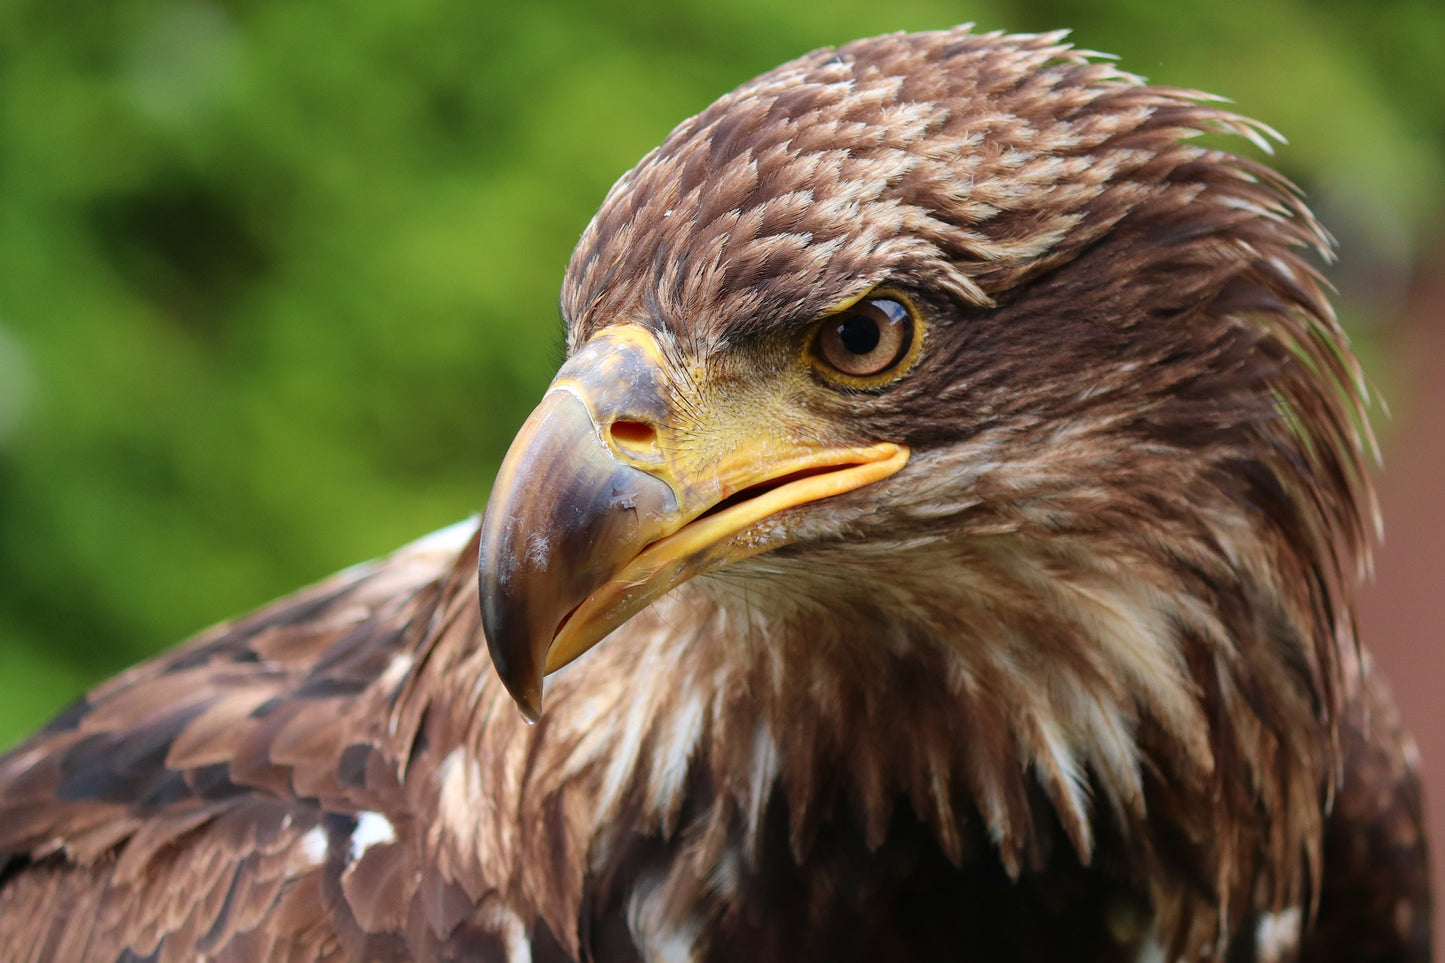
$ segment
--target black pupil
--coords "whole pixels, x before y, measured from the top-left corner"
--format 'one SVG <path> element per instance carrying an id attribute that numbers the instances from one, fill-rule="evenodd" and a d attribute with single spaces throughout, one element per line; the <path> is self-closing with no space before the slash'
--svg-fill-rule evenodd
<path id="1" fill-rule="evenodd" d="M 850 316 L 838 325 L 837 332 L 844 348 L 853 354 L 861 356 L 871 353 L 879 344 L 881 333 L 877 320 L 856 314 Z"/>

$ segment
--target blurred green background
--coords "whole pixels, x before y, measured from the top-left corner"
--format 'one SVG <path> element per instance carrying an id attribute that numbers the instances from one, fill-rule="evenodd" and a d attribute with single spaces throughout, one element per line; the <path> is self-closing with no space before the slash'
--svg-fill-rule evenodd
<path id="1" fill-rule="evenodd" d="M 895 0 L 785 5 L 774 0 L 496 3 L 455 0 L 89 2 L 85 0 L 8 0 L 0 9 L 0 722 L 3 746 L 96 680 L 209 624 L 482 508 L 501 453 L 560 358 L 556 289 L 571 246 L 611 182 L 680 120 L 747 78 L 809 49 L 874 33 L 975 21 L 984 29 L 1074 28 L 1078 45 L 1119 54 L 1125 67 L 1161 82 L 1215 90 L 1289 136 L 1277 164 L 1302 184 L 1344 245 L 1332 273 L 1377 382 L 1391 386 L 1390 333 L 1430 252 L 1438 249 L 1445 198 L 1445 6 L 1435 0 L 1375 4 L 1265 0 L 1200 4 Z"/>

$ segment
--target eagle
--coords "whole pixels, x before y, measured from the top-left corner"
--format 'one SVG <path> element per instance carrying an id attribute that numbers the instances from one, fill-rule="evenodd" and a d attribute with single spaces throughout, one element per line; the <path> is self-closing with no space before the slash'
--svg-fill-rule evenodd
<path id="1" fill-rule="evenodd" d="M 1376 528 L 1366 387 L 1313 264 L 1332 244 L 1289 181 L 1227 145 L 1275 135 L 1202 93 L 1152 86 L 1057 34 L 1010 35 L 959 29 L 878 37 L 810 53 L 746 83 L 680 125 L 614 185 L 575 248 L 561 288 L 568 357 L 504 459 L 485 513 L 223 625 L 101 684 L 0 760 L 0 957 L 7 961 L 293 960 L 678 961 L 910 960 L 1312 963 L 1428 960 L 1431 921 L 1416 755 L 1384 683 L 1356 638 L 1353 602 Z"/>

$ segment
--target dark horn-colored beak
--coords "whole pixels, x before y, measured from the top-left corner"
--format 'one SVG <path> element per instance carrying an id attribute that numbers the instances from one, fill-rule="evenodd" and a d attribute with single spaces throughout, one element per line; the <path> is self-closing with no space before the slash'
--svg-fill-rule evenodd
<path id="1" fill-rule="evenodd" d="M 617 460 L 603 440 L 589 410 L 573 392 L 555 387 L 526 421 L 508 453 L 486 511 L 479 557 L 483 624 L 495 669 L 528 719 L 537 719 L 548 649 L 568 615 L 638 552 L 641 544 L 677 518 L 677 499 L 667 483 Z"/>

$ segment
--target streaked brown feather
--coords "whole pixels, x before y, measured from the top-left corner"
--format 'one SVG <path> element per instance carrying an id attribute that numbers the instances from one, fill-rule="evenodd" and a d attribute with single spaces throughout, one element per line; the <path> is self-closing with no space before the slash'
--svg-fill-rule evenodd
<path id="1" fill-rule="evenodd" d="M 820 424 L 842 419 L 914 449 L 907 471 L 811 511 L 792 545 L 684 585 L 549 682 L 547 712 L 529 729 L 494 676 L 479 629 L 475 534 L 466 525 L 271 605 L 105 683 L 0 762 L 0 959 L 746 959 L 959 957 L 1037 961 L 1426 959 L 1429 928 L 1417 787 L 1387 695 L 1358 659 L 1351 607 L 1375 513 L 1362 462 L 1371 445 L 1359 372 L 1305 254 L 1328 252 L 1328 239 L 1290 186 L 1263 165 L 1190 142 L 1195 132 L 1268 133 L 1192 92 L 1153 88 L 1051 35 L 1012 37 L 961 30 L 873 39 L 809 55 L 742 86 L 678 128 L 615 187 L 579 244 L 562 291 L 573 347 L 608 323 L 638 322 L 699 373 L 698 391 L 725 391 L 775 339 L 882 282 L 912 294 L 931 325 L 915 371 L 890 390 L 812 401 Z M 1297 955 L 1289 921 L 1307 931 Z"/>

